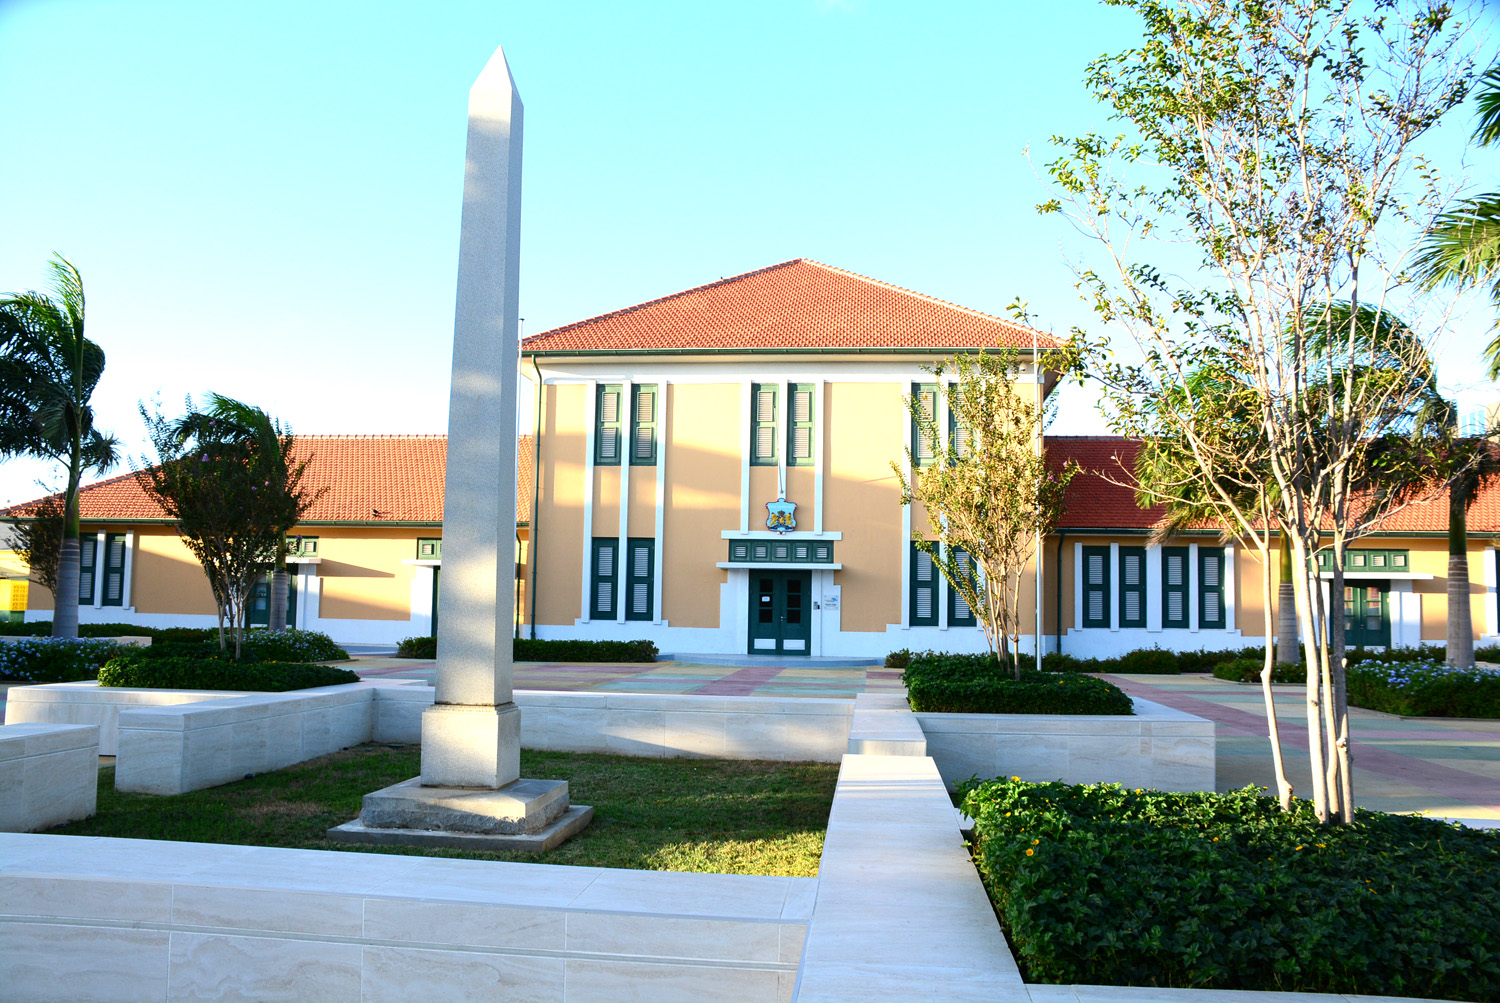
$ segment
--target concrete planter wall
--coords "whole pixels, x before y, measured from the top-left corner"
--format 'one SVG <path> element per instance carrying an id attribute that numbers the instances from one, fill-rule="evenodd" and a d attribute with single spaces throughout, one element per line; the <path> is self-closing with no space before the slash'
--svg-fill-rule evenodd
<path id="1" fill-rule="evenodd" d="M 921 713 L 915 715 L 926 735 L 927 747 L 949 789 L 968 777 L 1018 776 L 1029 781 L 1061 780 L 1068 783 L 1118 782 L 1127 786 L 1183 791 L 1215 789 L 1214 722 L 1137 697 L 1134 716 L 1094 716 Z"/>
<path id="2" fill-rule="evenodd" d="M 0 832 L 32 832 L 93 815 L 96 808 L 98 773 L 98 729 L 92 726 L 31 724 L 0 725 Z"/>

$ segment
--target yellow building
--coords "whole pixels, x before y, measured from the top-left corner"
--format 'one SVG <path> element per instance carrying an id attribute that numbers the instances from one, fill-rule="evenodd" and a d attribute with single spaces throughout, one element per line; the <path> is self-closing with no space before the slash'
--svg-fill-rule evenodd
<path id="1" fill-rule="evenodd" d="M 876 657 L 901 647 L 983 651 L 984 638 L 971 612 L 945 589 L 910 541 L 914 527 L 928 532 L 924 513 L 903 506 L 892 461 L 903 461 L 914 429 L 903 399 L 934 387 L 928 366 L 959 353 L 1006 347 L 1020 350 L 1025 363 L 1017 391 L 1045 395 L 1053 387 L 1049 375 L 1038 386 L 1031 363 L 1033 346 L 1053 347 L 1052 339 L 1017 324 L 800 258 L 530 337 L 522 345 L 522 376 L 538 386 L 533 582 L 535 633 L 539 638 L 651 638 L 662 652 Z"/>

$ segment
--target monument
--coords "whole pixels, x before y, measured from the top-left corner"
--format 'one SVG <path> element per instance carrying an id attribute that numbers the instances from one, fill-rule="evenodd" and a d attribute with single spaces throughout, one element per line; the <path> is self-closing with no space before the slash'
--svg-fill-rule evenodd
<path id="1" fill-rule="evenodd" d="M 364 796 L 360 819 L 329 830 L 328 837 L 342 841 L 494 849 L 550 849 L 588 825 L 593 808 L 569 805 L 568 782 L 519 778 L 520 711 L 512 701 L 512 655 L 517 418 L 519 271 L 523 109 L 502 50 L 497 48 L 471 88 L 457 286 L 445 487 L 443 568 L 435 702 L 421 717 L 421 776 Z"/>

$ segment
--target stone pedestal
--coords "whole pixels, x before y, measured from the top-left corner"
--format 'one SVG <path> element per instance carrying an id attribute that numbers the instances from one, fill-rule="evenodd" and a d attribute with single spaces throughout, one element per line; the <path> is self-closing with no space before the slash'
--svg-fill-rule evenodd
<path id="1" fill-rule="evenodd" d="M 519 779 L 520 711 L 512 702 L 500 706 L 437 704 L 423 711 L 421 733 L 421 784 L 434 787 L 499 788 Z"/>
<path id="2" fill-rule="evenodd" d="M 376 844 L 416 845 L 474 849 L 546 851 L 585 828 L 594 814 L 592 807 L 570 805 L 567 781 L 519 779 L 497 789 L 424 786 L 416 778 L 364 796 L 360 819 L 327 831 L 328 837 L 337 841 Z"/>

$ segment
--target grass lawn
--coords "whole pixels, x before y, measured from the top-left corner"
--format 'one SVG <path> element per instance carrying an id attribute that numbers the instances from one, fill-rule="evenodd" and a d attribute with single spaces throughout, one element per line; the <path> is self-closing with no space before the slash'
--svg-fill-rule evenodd
<path id="1" fill-rule="evenodd" d="M 594 820 L 584 832 L 547 854 L 364 846 L 327 841 L 324 831 L 358 816 L 362 795 L 420 774 L 419 747 L 369 744 L 225 786 L 169 797 L 116 792 L 113 785 L 114 767 L 101 768 L 96 816 L 53 829 L 51 833 L 517 861 L 654 870 L 804 876 L 816 875 L 838 769 L 838 764 L 647 758 L 521 750 L 522 777 L 569 780 L 571 801 L 595 807 Z"/>

